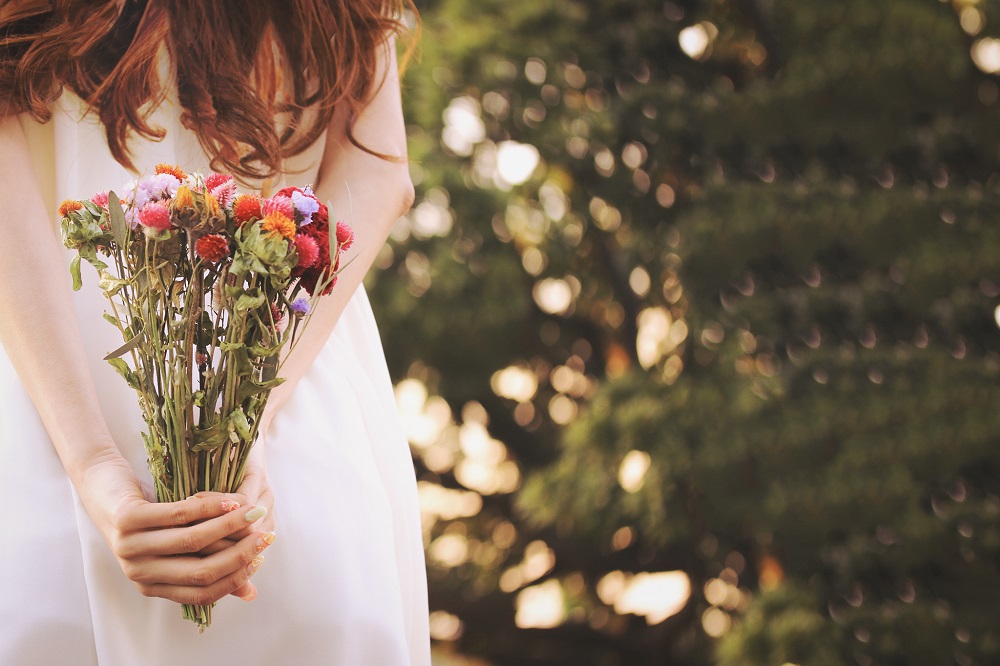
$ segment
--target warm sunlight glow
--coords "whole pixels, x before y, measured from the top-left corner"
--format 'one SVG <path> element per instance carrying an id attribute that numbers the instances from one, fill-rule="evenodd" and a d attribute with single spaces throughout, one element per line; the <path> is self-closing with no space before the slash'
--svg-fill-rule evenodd
<path id="1" fill-rule="evenodd" d="M 432 639 L 442 641 L 453 641 L 458 639 L 461 635 L 463 628 L 463 624 L 459 617 L 442 610 L 437 610 L 429 614 L 429 631 Z"/>
<path id="2" fill-rule="evenodd" d="M 641 364 L 646 368 L 650 368 L 672 351 L 688 337 L 688 326 L 684 320 L 678 320 L 674 321 L 669 311 L 663 307 L 644 308 L 639 314 L 638 319 L 637 353 Z"/>
<path id="3" fill-rule="evenodd" d="M 619 468 L 618 477 L 619 482 L 623 489 L 630 493 L 634 493 L 642 487 L 645 476 L 650 466 L 651 462 L 649 454 L 643 451 L 636 450 L 632 450 L 624 458 Z"/>
<path id="4" fill-rule="evenodd" d="M 728 632 L 731 627 L 731 620 L 729 615 L 724 611 L 716 607 L 712 607 L 705 611 L 702 617 L 702 626 L 706 634 L 714 638 L 719 638 Z"/>
<path id="5" fill-rule="evenodd" d="M 971 48 L 971 56 L 973 61 L 978 68 L 985 73 L 992 74 L 1000 72 L 1000 39 L 992 38 L 983 38 L 974 42 Z"/>
<path id="6" fill-rule="evenodd" d="M 542 584 L 524 589 L 517 595 L 515 623 L 520 628 L 549 628 L 557 626 L 565 619 L 564 597 L 562 587 L 558 580 L 553 579 Z"/>
<path id="7" fill-rule="evenodd" d="M 718 33 L 718 30 L 713 23 L 703 22 L 702 23 L 684 28 L 680 33 L 678 37 L 679 44 L 684 53 L 693 59 L 700 59 L 707 55 L 708 50 L 711 43 Z"/>
<path id="8" fill-rule="evenodd" d="M 464 535 L 456 533 L 446 533 L 434 540 L 427 549 L 428 556 L 434 561 L 447 567 L 456 567 L 464 563 L 468 558 L 469 552 L 468 541 Z"/>
<path id="9" fill-rule="evenodd" d="M 510 185 L 519 185 L 528 180 L 538 165 L 540 158 L 539 152 L 534 146 L 513 141 L 503 141 L 498 144 L 497 153 L 497 169 L 501 180 Z"/>
<path id="10" fill-rule="evenodd" d="M 417 379 L 409 378 L 401 381 L 395 388 L 396 405 L 408 440 L 419 449 L 425 449 L 436 443 L 444 429 L 451 423 L 452 417 L 451 410 L 446 401 L 439 396 L 429 396 L 425 385 Z"/>
<path id="11" fill-rule="evenodd" d="M 615 611 L 621 614 L 630 613 L 645 616 L 648 624 L 655 624 L 663 621 L 683 609 L 692 593 L 689 577 L 683 571 L 670 571 L 654 573 L 638 573 L 627 583 L 623 592 L 615 604 Z"/>
<path id="12" fill-rule="evenodd" d="M 452 214 L 447 208 L 432 200 L 424 199 L 413 211 L 410 215 L 410 223 L 411 229 L 417 238 L 424 239 L 436 236 L 447 236 L 452 228 L 454 220 Z"/>
<path id="13" fill-rule="evenodd" d="M 597 584 L 597 592 L 600 599 L 606 604 L 614 607 L 616 613 L 623 614 L 631 613 L 644 616 L 648 624 L 656 624 L 681 611 L 687 603 L 691 593 L 690 578 L 683 571 L 673 571 L 649 573 L 644 572 L 633 575 L 620 571 L 612 571 L 604 576 Z"/>
<path id="14" fill-rule="evenodd" d="M 443 113 L 443 118 L 445 126 L 442 133 L 442 142 L 453 152 L 462 156 L 467 156 L 472 154 L 474 146 L 485 138 L 485 126 L 481 118 L 480 104 L 470 96 L 461 96 L 453 99 Z"/>
<path id="15" fill-rule="evenodd" d="M 533 297 L 537 305 L 544 311 L 550 314 L 564 314 L 569 308 L 572 302 L 573 294 L 572 289 L 567 281 L 553 278 L 547 278 L 537 283 L 533 290 Z"/>
<path id="16" fill-rule="evenodd" d="M 529 368 L 518 366 L 509 366 L 492 374 L 491 387 L 496 395 L 521 402 L 526 402 L 532 399 L 538 389 L 538 380 L 533 371 Z"/>
<path id="17" fill-rule="evenodd" d="M 425 481 L 418 481 L 418 494 L 421 511 L 427 519 L 436 520 L 452 520 L 459 518 L 475 516 L 481 511 L 483 504 L 481 494 L 471 491 L 464 491 L 449 489 L 439 485 Z"/>

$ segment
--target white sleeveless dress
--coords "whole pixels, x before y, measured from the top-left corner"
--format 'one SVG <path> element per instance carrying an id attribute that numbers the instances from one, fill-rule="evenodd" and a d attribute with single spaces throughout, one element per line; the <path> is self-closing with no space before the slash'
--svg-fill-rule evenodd
<path id="1" fill-rule="evenodd" d="M 227 596 L 215 608 L 212 627 L 201 636 L 173 601 L 144 598 L 125 576 L 79 503 L 32 404 L 0 346 L 0 504 L 4 514 L 0 552 L 0 665 L 98 664 L 108 666 L 197 664 L 282 665 L 332 664 L 385 666 L 430 664 L 426 584 L 414 472 L 407 444 L 397 418 L 392 390 L 376 325 L 364 289 L 359 287 L 318 359 L 275 419 L 265 445 L 269 475 L 275 495 L 276 540 L 254 580 L 259 592 L 253 603 Z M 63 198 L 84 198 L 134 178 L 110 156 L 101 125 L 82 114 L 79 100 L 67 93 L 60 99 L 51 123 L 43 126 L 21 117 L 33 152 L 33 168 L 52 212 Z M 143 425 L 134 393 L 101 358 L 122 343 L 118 332 L 101 318 L 106 303 L 96 287 L 96 273 L 85 264 L 83 290 L 73 296 L 106 420 L 151 498 L 152 489 L 140 435 Z M 194 136 L 180 126 L 177 104 L 168 98 L 153 119 L 168 132 L 164 142 L 132 141 L 136 165 L 148 170 L 161 161 L 209 173 L 207 161 Z M 311 150 L 286 163 L 283 184 L 306 185 L 315 180 L 324 143 L 322 137 Z M 56 277 L 69 285 L 68 273 Z"/>

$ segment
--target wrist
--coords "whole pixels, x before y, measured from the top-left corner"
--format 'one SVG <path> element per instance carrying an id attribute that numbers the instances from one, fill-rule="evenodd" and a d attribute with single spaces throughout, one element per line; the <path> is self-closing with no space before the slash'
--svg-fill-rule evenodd
<path id="1" fill-rule="evenodd" d="M 62 446 L 57 446 L 64 468 L 75 487 L 80 488 L 95 469 L 107 468 L 110 464 L 118 465 L 123 463 L 128 465 L 109 432 L 105 430 L 82 436 L 66 437 Z"/>

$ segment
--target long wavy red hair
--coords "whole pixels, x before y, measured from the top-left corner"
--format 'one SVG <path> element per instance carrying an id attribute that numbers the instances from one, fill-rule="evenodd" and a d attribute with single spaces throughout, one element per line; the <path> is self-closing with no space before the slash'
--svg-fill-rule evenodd
<path id="1" fill-rule="evenodd" d="M 169 82 L 161 80 L 160 53 L 164 46 L 173 64 L 183 126 L 195 132 L 214 166 L 250 178 L 270 177 L 279 169 L 282 158 L 300 153 L 315 142 L 330 122 L 336 108 L 346 107 L 349 139 L 361 148 L 351 133 L 354 119 L 381 83 L 376 80 L 377 53 L 391 35 L 403 32 L 402 11 L 413 8 L 410 0 L 64 0 L 6 0 L 0 6 L 0 108 L 8 113 L 28 112 L 41 123 L 50 120 L 50 106 L 65 86 L 81 97 L 103 122 L 110 151 L 121 164 L 133 168 L 127 141 L 132 133 L 152 139 L 163 138 L 164 131 L 150 123 L 150 116 L 162 99 Z M 280 115 L 288 120 L 279 132 L 275 119 Z"/>

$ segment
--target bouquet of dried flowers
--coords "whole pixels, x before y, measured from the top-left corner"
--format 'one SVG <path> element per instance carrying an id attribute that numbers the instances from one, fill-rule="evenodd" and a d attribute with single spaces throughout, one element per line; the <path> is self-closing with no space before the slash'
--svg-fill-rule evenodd
<path id="1" fill-rule="evenodd" d="M 353 244 L 353 232 L 343 221 L 331 226 L 328 210 L 309 188 L 287 187 L 266 198 L 257 194 L 237 194 L 237 182 L 229 174 L 187 175 L 176 166 L 160 164 L 154 174 L 124 185 L 121 198 L 113 192 L 96 194 L 88 200 L 63 202 L 59 209 L 63 244 L 77 253 L 70 266 L 74 289 L 82 288 L 81 259 L 97 268 L 100 288 L 111 305 L 104 317 L 122 333 L 124 344 L 105 358 L 135 391 L 148 431 L 142 434 L 158 502 L 178 501 L 202 490 L 234 492 L 240 484 L 270 391 L 284 380 L 279 376 L 282 349 L 294 346 L 318 297 L 329 293 L 336 282 L 342 253 Z M 211 623 L 211 606 L 184 605 L 183 615 L 203 629 Z"/>

